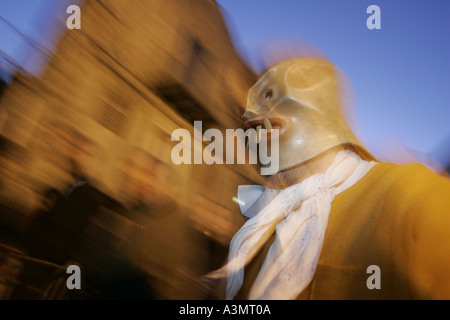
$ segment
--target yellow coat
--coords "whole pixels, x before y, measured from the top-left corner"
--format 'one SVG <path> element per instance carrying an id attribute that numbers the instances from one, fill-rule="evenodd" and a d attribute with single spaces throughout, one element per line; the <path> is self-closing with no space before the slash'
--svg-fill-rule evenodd
<path id="1" fill-rule="evenodd" d="M 317 269 L 313 280 L 307 289 L 299 295 L 299 299 L 450 299 L 450 180 L 432 172 L 422 165 L 398 165 L 387 163 L 379 163 L 365 176 L 353 186 L 335 197 L 332 206 L 328 225 Z M 274 238 L 273 236 L 245 270 L 244 284 L 235 299 L 245 299 L 262 264 L 265 256 Z M 380 268 L 381 289 L 368 289 L 366 282 L 372 273 L 367 273 L 367 268 L 373 264 Z"/>

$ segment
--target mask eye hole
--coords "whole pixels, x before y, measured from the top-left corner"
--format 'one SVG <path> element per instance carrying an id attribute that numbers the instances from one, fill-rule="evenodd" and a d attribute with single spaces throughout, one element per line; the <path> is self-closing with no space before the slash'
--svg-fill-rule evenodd
<path id="1" fill-rule="evenodd" d="M 267 89 L 265 92 L 264 97 L 265 101 L 270 101 L 273 95 L 273 90 L 271 89 Z"/>

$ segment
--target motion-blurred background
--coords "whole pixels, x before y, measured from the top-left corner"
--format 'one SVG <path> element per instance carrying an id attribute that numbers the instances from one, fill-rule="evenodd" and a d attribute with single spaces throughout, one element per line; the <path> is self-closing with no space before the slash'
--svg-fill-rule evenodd
<path id="1" fill-rule="evenodd" d="M 111 259 L 136 260 L 139 254 L 130 257 L 123 253 L 124 246 L 145 248 L 154 253 L 157 241 L 144 234 L 139 240 L 133 239 L 135 228 L 154 231 L 172 225 L 171 220 L 163 221 L 156 213 L 174 204 L 195 236 L 189 245 L 200 250 L 187 255 L 186 265 L 178 265 L 172 271 L 191 288 L 198 285 L 200 294 L 191 297 L 205 297 L 203 284 L 196 283 L 196 276 L 222 265 L 230 239 L 243 222 L 235 198 L 237 185 L 259 183 L 258 169 L 249 165 L 173 165 L 169 156 L 174 143 L 170 139 L 173 130 L 184 127 L 193 133 L 193 120 L 203 120 L 203 130 L 240 127 L 238 108 L 244 104 L 246 91 L 269 64 L 287 54 L 315 54 L 319 51 L 344 71 L 349 80 L 349 103 L 355 112 L 353 125 L 360 138 L 378 159 L 400 163 L 422 162 L 443 175 L 450 164 L 448 119 L 450 115 L 450 41 L 450 3 L 446 1 L 376 1 L 381 9 L 381 30 L 368 30 L 366 25 L 368 1 L 315 1 L 111 0 L 62 1 L 58 0 L 18 0 L 0 2 L 0 202 L 1 298 L 44 297 L 65 297 L 57 276 L 50 279 L 48 275 L 62 268 L 69 258 L 107 274 L 105 267 Z M 183 231 L 176 231 L 177 236 L 162 233 L 168 240 L 157 246 L 174 252 L 155 259 L 164 262 L 154 270 L 152 260 L 144 266 L 134 262 L 133 267 L 160 280 L 173 275 L 162 275 L 161 270 L 178 263 L 172 257 L 185 253 Z M 88 216 L 83 224 L 59 221 L 70 211 L 64 201 L 55 214 L 56 201 L 80 187 L 84 188 L 75 203 L 95 202 L 95 209 L 78 208 Z M 81 7 L 81 29 L 68 30 L 66 8 L 74 3 Z M 176 284 L 154 284 L 156 298 L 187 297 L 174 292 L 161 292 L 160 288 Z M 108 253 L 94 262 L 83 248 Z M 90 297 L 99 297 L 106 286 L 103 282 L 86 294 Z M 50 211 L 59 217 L 35 223 L 37 218 Z M 68 243 L 80 235 L 81 239 L 74 254 Z M 51 247 L 63 237 L 59 248 Z M 40 272 L 24 272 L 39 267 Z M 86 183 L 96 191 L 85 190 Z"/>

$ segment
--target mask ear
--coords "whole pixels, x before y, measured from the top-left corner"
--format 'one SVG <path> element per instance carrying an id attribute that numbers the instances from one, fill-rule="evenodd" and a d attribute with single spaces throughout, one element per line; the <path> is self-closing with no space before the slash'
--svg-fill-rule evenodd
<path id="1" fill-rule="evenodd" d="M 299 90 L 303 89 L 307 89 L 312 87 L 328 79 L 332 78 L 334 73 L 333 68 L 328 65 L 323 63 L 311 62 L 307 63 L 303 62 L 304 63 L 295 63 L 288 68 L 286 72 L 285 81 L 286 85 L 291 88 Z"/>

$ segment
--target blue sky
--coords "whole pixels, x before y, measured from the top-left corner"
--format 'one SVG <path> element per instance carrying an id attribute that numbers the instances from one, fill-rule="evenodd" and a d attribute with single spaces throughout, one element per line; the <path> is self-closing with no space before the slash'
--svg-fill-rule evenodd
<path id="1" fill-rule="evenodd" d="M 390 154 L 403 148 L 407 148 L 418 154 L 427 154 L 450 162 L 450 131 L 448 123 L 450 118 L 450 0 L 417 1 L 393 0 L 246 0 L 217 0 L 224 11 L 231 34 L 239 53 L 257 71 L 266 43 L 275 39 L 288 38 L 308 43 L 318 47 L 329 59 L 342 69 L 351 81 L 357 109 L 357 125 L 359 136 L 374 154 L 389 159 Z M 65 15 L 65 6 L 79 1 L 57 0 L 0 0 L 0 15 L 28 38 L 51 50 L 54 43 L 48 33 L 56 27 L 56 14 Z M 36 49 L 11 27 L 0 21 L 0 50 L 17 60 L 24 68 L 36 74 L 43 70 L 36 68 Z M 366 26 L 367 15 L 366 10 L 373 3 L 381 8 L 381 30 L 369 30 Z"/>
<path id="2" fill-rule="evenodd" d="M 261 0 L 218 0 L 226 15 L 235 44 L 245 60 L 256 70 L 266 43 L 278 38 L 296 39 L 316 46 L 334 63 L 342 69 L 350 80 L 355 98 L 360 137 L 375 154 L 388 158 L 390 153 L 404 147 L 420 154 L 427 154 L 449 161 L 449 152 L 442 147 L 450 148 L 449 136 L 450 102 L 450 0 L 421 1 L 391 0 L 279 0 L 275 1 Z M 381 10 L 381 30 L 369 30 L 366 26 L 366 20 L 370 15 L 366 13 L 367 6 L 377 4 Z"/>
<path id="3" fill-rule="evenodd" d="M 0 49 L 3 54 L 11 58 L 24 69 L 35 75 L 39 75 L 43 70 L 42 58 L 44 58 L 43 51 L 50 52 L 55 49 L 56 42 L 64 31 L 62 22 L 65 14 L 65 10 L 68 4 L 81 2 L 79 0 L 0 0 Z M 11 77 L 5 77 L 4 72 L 0 77 L 8 81 Z"/>

